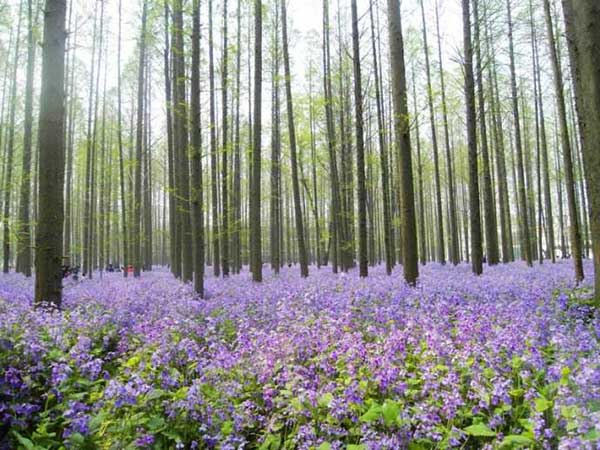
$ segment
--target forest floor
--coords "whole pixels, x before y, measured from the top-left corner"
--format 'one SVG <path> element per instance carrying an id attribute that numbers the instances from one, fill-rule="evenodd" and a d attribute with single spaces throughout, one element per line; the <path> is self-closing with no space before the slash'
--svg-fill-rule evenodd
<path id="1" fill-rule="evenodd" d="M 382 267 L 372 268 L 370 277 L 361 280 L 356 273 L 333 275 L 329 268 L 312 268 L 309 279 L 300 279 L 298 267 L 285 268 L 278 277 L 267 272 L 264 284 L 252 283 L 247 273 L 225 279 L 206 279 L 207 299 L 197 299 L 190 286 L 176 281 L 166 269 L 156 269 L 136 280 L 114 273 L 97 274 L 93 280 L 67 281 L 62 312 L 32 310 L 33 280 L 14 274 L 0 276 L 0 448 L 133 448 L 308 449 L 549 448 L 576 449 L 597 448 L 600 433 L 600 314 L 586 306 L 591 279 L 575 289 L 571 261 L 528 268 L 522 262 L 485 269 L 483 276 L 473 277 L 467 264 L 455 267 L 432 264 L 422 267 L 419 287 L 411 288 L 403 284 L 400 267 L 389 278 Z M 591 263 L 585 262 L 586 273 L 592 273 Z"/>

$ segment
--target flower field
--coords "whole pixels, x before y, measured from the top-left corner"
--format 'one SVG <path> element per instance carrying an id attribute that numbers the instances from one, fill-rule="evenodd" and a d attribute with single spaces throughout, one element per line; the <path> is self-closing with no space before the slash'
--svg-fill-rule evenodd
<path id="1" fill-rule="evenodd" d="M 399 268 L 388 278 L 382 268 L 373 268 L 371 277 L 361 280 L 356 273 L 333 275 L 329 269 L 313 269 L 308 280 L 300 279 L 297 268 L 285 269 L 279 277 L 267 274 L 264 284 L 252 284 L 247 273 L 225 279 L 206 278 L 207 299 L 201 300 L 163 269 L 143 274 L 139 281 L 111 273 L 66 286 L 63 312 L 32 310 L 33 281 L 15 274 L 0 276 L 0 448 L 55 449 L 61 448 L 104 449 L 155 448 L 244 449 L 422 449 L 469 448 L 595 449 L 600 443 L 600 314 L 585 306 L 588 282 L 574 290 L 572 263 L 566 261 L 528 268 L 520 262 L 486 269 L 482 277 L 474 277 L 466 265 L 453 267 L 430 264 L 423 268 L 418 288 L 404 286 Z"/>

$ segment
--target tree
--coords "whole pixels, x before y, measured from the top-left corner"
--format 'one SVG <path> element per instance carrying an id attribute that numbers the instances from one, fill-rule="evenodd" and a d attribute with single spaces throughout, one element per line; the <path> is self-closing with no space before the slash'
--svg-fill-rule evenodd
<path id="1" fill-rule="evenodd" d="M 219 227 L 218 204 L 217 154 L 217 148 L 215 100 L 214 50 L 213 35 L 213 1 L 209 0 L 208 6 L 209 22 L 209 75 L 210 105 L 210 130 L 211 190 L 212 222 L 213 269 L 214 276 L 220 276 L 220 240 Z"/>
<path id="2" fill-rule="evenodd" d="M 527 264 L 532 266 L 532 252 L 529 227 L 529 215 L 527 206 L 527 199 L 524 170 L 522 136 L 521 133 L 521 124 L 518 101 L 515 61 L 515 57 L 513 33 L 513 24 L 511 6 L 511 0 L 506 0 L 507 9 L 509 48 L 509 54 L 511 81 L 511 95 L 513 114 L 516 155 L 517 160 L 516 162 L 518 178 L 517 184 L 518 196 L 518 202 L 521 208 L 519 217 L 521 221 L 522 254 Z"/>
<path id="3" fill-rule="evenodd" d="M 250 265 L 253 281 L 258 282 L 262 282 L 262 260 L 261 237 L 261 130 L 262 124 L 261 119 L 262 97 L 262 0 L 254 0 L 255 11 L 254 38 L 254 98 L 252 159 L 251 163 L 250 208 L 249 214 L 250 230 Z"/>
<path id="4" fill-rule="evenodd" d="M 192 9 L 193 21 L 192 44 L 191 89 L 191 97 L 190 101 L 191 117 L 190 124 L 192 128 L 191 133 L 191 168 L 192 172 L 191 183 L 191 211 L 193 246 L 194 290 L 202 297 L 204 293 L 204 227 L 203 194 L 202 156 L 200 100 L 200 0 L 193 0 Z"/>
<path id="5" fill-rule="evenodd" d="M 22 161 L 22 171 L 20 193 L 19 228 L 19 236 L 17 256 L 17 270 L 27 276 L 31 276 L 31 265 L 32 261 L 31 242 L 30 207 L 32 140 L 33 110 L 33 85 L 35 58 L 34 27 L 32 0 L 28 0 L 27 4 L 28 8 L 28 46 L 27 67 L 25 99 L 25 116 Z"/>
<path id="6" fill-rule="evenodd" d="M 494 194 L 492 185 L 488 139 L 485 110 L 485 96 L 483 84 L 483 67 L 481 47 L 479 4 L 479 0 L 473 0 L 476 65 L 476 72 L 479 124 L 479 132 L 481 151 L 483 166 L 483 193 L 485 234 L 487 261 L 489 265 L 496 265 L 499 261 L 499 254 L 497 224 Z"/>
<path id="7" fill-rule="evenodd" d="M 290 146 L 290 157 L 292 176 L 292 188 L 294 201 L 295 221 L 301 272 L 302 277 L 308 277 L 308 257 L 305 242 L 304 227 L 300 197 L 300 190 L 298 178 L 298 170 L 296 140 L 296 135 L 291 87 L 291 75 L 288 42 L 287 19 L 286 0 L 281 0 L 281 11 L 284 67 L 286 97 L 287 101 L 287 116 Z"/>
<path id="8" fill-rule="evenodd" d="M 42 76 L 38 138 L 40 145 L 40 165 L 45 169 L 39 172 L 39 221 L 36 237 L 36 259 L 35 304 L 40 305 L 47 303 L 60 307 L 62 298 L 62 256 L 64 211 L 63 210 L 63 190 L 65 157 L 64 134 L 65 110 L 64 105 L 65 47 L 66 33 L 65 29 L 66 7 L 66 0 L 47 0 L 45 9 L 42 60 Z"/>
<path id="9" fill-rule="evenodd" d="M 556 45 L 549 0 L 544 0 L 544 8 L 550 57 L 552 65 L 556 100 L 560 130 L 560 139 L 563 157 L 563 165 L 566 188 L 568 211 L 569 209 L 571 250 L 575 271 L 575 277 L 578 282 L 583 280 L 584 276 L 582 256 L 581 234 L 578 215 L 573 166 L 572 151 L 569 135 L 564 94 L 564 88 L 562 74 L 556 49 Z"/>
<path id="10" fill-rule="evenodd" d="M 595 281 L 595 305 L 600 308 L 600 185 L 597 181 L 600 174 L 600 153 L 598 149 L 600 145 L 600 35 L 597 31 L 600 27 L 600 4 L 594 0 L 562 0 L 563 10 L 570 53 L 571 68 L 576 94 L 576 101 L 583 145 L 583 157 L 590 209 L 589 215 L 594 259 Z"/>
<path id="11" fill-rule="evenodd" d="M 229 155 L 228 142 L 227 91 L 228 87 L 228 47 L 227 24 L 228 19 L 227 14 L 227 0 L 224 0 L 223 7 L 223 48 L 222 71 L 222 137 L 222 165 L 221 169 L 222 175 L 221 179 L 222 187 L 222 236 L 221 240 L 222 252 L 222 272 L 224 277 L 229 276 L 229 213 L 228 190 L 228 153 Z"/>
<path id="12" fill-rule="evenodd" d="M 188 122 L 189 118 L 186 98 L 185 55 L 184 51 L 183 8 L 182 0 L 175 0 L 173 8 L 173 36 L 172 41 L 174 88 L 174 146 L 175 160 L 177 167 L 176 173 L 177 193 L 177 210 L 178 220 L 181 225 L 181 233 L 179 237 L 181 241 L 182 277 L 183 282 L 193 281 L 193 261 L 192 248 L 189 244 L 192 238 L 189 196 L 189 167 L 188 144 Z"/>
<path id="13" fill-rule="evenodd" d="M 11 251 L 10 250 L 10 240 L 11 236 L 9 227 L 12 185 L 13 162 L 15 150 L 15 145 L 14 140 L 16 124 L 15 119 L 17 100 L 16 101 L 17 89 L 17 72 L 19 56 L 21 23 L 22 19 L 23 0 L 20 3 L 15 46 L 14 58 L 12 70 L 12 85 L 10 97 L 10 123 L 8 133 L 6 163 L 6 172 L 4 176 L 4 194 L 3 217 L 3 273 L 9 273 Z"/>
<path id="14" fill-rule="evenodd" d="M 380 166 L 383 197 L 383 207 L 384 223 L 383 223 L 386 272 L 390 276 L 394 263 L 394 259 L 392 239 L 391 210 L 389 179 L 388 160 L 385 138 L 385 130 L 383 112 L 383 101 L 381 91 L 381 82 L 379 74 L 379 67 L 378 54 L 375 42 L 375 28 L 373 14 L 373 1 L 370 0 L 369 7 L 373 60 L 375 80 L 376 101 L 377 113 L 378 139 L 380 154 Z"/>
<path id="15" fill-rule="evenodd" d="M 437 246 L 437 259 L 441 264 L 445 264 L 445 245 L 442 208 L 441 189 L 439 162 L 439 155 L 433 98 L 429 53 L 425 15 L 423 0 L 420 0 L 421 13 L 422 19 L 422 26 L 423 42 L 426 66 L 427 92 L 431 131 L 431 136 L 433 151 L 435 187 L 436 202 Z"/>
<path id="16" fill-rule="evenodd" d="M 359 268 L 361 277 L 366 277 L 368 273 L 367 240 L 366 194 L 365 171 L 364 141 L 363 128 L 363 108 L 360 53 L 358 22 L 358 18 L 356 0 L 351 0 L 352 22 L 353 60 L 354 84 L 355 116 L 356 149 L 357 173 L 357 192 L 358 208 Z"/>
<path id="17" fill-rule="evenodd" d="M 414 285 L 418 277 L 418 259 L 415 211 L 410 137 L 407 101 L 407 96 L 403 41 L 399 0 L 388 0 L 388 27 L 390 47 L 390 57 L 392 73 L 392 93 L 394 113 L 395 144 L 398 150 L 399 157 L 400 203 L 402 221 L 401 226 L 401 242 L 403 258 L 404 277 L 408 284 Z"/>
<path id="18" fill-rule="evenodd" d="M 144 0 L 143 7 L 140 39 L 139 44 L 137 107 L 136 144 L 135 179 L 134 208 L 133 232 L 134 240 L 133 246 L 134 250 L 133 261 L 134 259 L 134 277 L 139 277 L 141 273 L 142 259 L 141 244 L 142 238 L 141 234 L 142 218 L 142 151 L 143 147 L 144 105 L 144 75 L 146 52 L 146 28 L 147 2 Z"/>
<path id="19" fill-rule="evenodd" d="M 477 145 L 476 131 L 475 94 L 473 67 L 473 53 L 471 35 L 470 4 L 470 0 L 462 0 L 464 52 L 465 94 L 466 108 L 466 114 L 468 149 L 469 181 L 469 207 L 471 246 L 471 256 L 472 270 L 476 275 L 480 275 L 483 271 L 482 264 L 482 240 L 481 227 L 478 172 Z"/>

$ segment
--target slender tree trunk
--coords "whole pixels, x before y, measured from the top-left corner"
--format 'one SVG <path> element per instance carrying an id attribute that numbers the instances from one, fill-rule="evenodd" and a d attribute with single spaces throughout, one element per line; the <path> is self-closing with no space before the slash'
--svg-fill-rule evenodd
<path id="1" fill-rule="evenodd" d="M 261 118 L 262 96 L 262 0 L 255 0 L 255 21 L 254 32 L 255 36 L 254 49 L 254 99 L 253 136 L 251 178 L 250 201 L 250 263 L 253 281 L 258 282 L 262 281 L 261 217 L 261 131 L 262 123 Z"/>
<path id="2" fill-rule="evenodd" d="M 403 218 L 401 226 L 401 235 L 404 275 L 406 282 L 411 285 L 415 284 L 418 277 L 418 259 L 413 180 L 408 108 L 404 56 L 404 48 L 399 4 L 399 0 L 388 0 L 388 23 L 390 47 L 390 56 L 392 72 L 392 85 L 394 113 L 395 143 L 398 149 L 399 159 L 400 199 L 401 217 Z"/>
<path id="3" fill-rule="evenodd" d="M 33 113 L 33 80 L 35 60 L 35 47 L 33 35 L 34 27 L 32 0 L 28 0 L 27 4 L 28 8 L 28 46 L 27 67 L 25 99 L 25 116 L 23 146 L 22 161 L 22 169 L 20 193 L 19 226 L 20 229 L 17 253 L 17 270 L 28 277 L 31 276 L 31 266 L 32 262 L 31 245 L 30 203 L 32 137 Z"/>
<path id="4" fill-rule="evenodd" d="M 357 166 L 357 190 L 358 212 L 359 268 L 361 277 L 366 277 L 368 273 L 367 234 L 367 216 L 366 207 L 367 197 L 365 177 L 365 164 L 364 147 L 363 124 L 363 107 L 360 54 L 358 19 L 356 0 L 351 0 L 352 22 L 353 58 L 354 86 L 355 108 L 355 123 Z"/>
<path id="5" fill-rule="evenodd" d="M 517 162 L 518 188 L 517 186 L 519 201 L 522 207 L 520 217 L 521 221 L 522 239 L 522 247 L 525 260 L 530 267 L 532 264 L 532 259 L 530 238 L 529 225 L 529 217 L 527 205 L 527 199 L 524 170 L 523 155 L 521 136 L 521 129 L 517 90 L 515 62 L 513 36 L 513 25 L 511 7 L 511 0 L 507 0 L 506 4 L 507 6 L 509 48 L 510 68 L 511 76 L 511 92 L 515 133 L 515 142 Z"/>
<path id="6" fill-rule="evenodd" d="M 201 124 L 200 101 L 200 0 L 193 0 L 192 64 L 191 69 L 191 117 L 190 124 L 192 128 L 191 135 L 191 147 L 192 151 L 191 164 L 192 173 L 191 194 L 191 212 L 193 244 L 194 290 L 202 297 L 204 293 L 204 229 L 203 206 L 203 190 Z"/>
<path id="7" fill-rule="evenodd" d="M 479 12 L 479 0 L 473 0 L 475 43 L 477 84 L 480 140 L 483 166 L 483 192 L 485 235 L 487 261 L 489 265 L 496 265 L 499 261 L 499 254 L 497 224 L 494 195 L 492 185 L 487 130 L 485 118 L 485 106 L 483 80 L 483 67 L 481 47 Z"/>
<path id="8" fill-rule="evenodd" d="M 64 218 L 63 203 L 63 194 L 65 155 L 64 138 L 64 80 L 66 0 L 47 0 L 44 18 L 44 28 L 42 58 L 42 76 L 38 138 L 40 145 L 40 166 L 45 168 L 39 174 L 39 222 L 36 235 L 35 284 L 35 305 L 47 303 L 60 308 L 62 297 L 62 270 L 63 222 Z"/>
<path id="9" fill-rule="evenodd" d="M 566 186 L 567 200 L 570 222 L 570 233 L 571 249 L 575 271 L 575 277 L 578 282 L 583 280 L 584 276 L 582 259 L 581 236 L 576 200 L 575 185 L 573 169 L 572 150 L 569 138 L 562 75 L 557 52 L 549 0 L 544 0 L 544 9 L 546 22 L 548 41 L 553 72 L 559 122 L 560 126 L 560 135 L 563 158 L 563 164 Z"/>
<path id="10" fill-rule="evenodd" d="M 383 101 L 381 97 L 379 73 L 379 64 L 375 36 L 375 30 L 373 8 L 373 1 L 370 0 L 369 9 L 374 70 L 377 113 L 378 138 L 380 157 L 382 190 L 383 192 L 383 214 L 384 218 L 383 222 L 384 242 L 386 269 L 386 274 L 391 275 L 394 262 L 394 258 L 392 244 L 392 239 L 390 190 L 389 183 L 388 159 L 385 138 L 383 111 Z"/>
<path id="11" fill-rule="evenodd" d="M 475 102 L 475 93 L 473 69 L 473 53 L 471 35 L 470 0 L 462 0 L 463 25 L 464 53 L 465 94 L 468 149 L 469 173 L 469 200 L 471 239 L 471 258 L 472 270 L 476 275 L 480 275 L 483 271 L 482 262 L 482 243 L 480 209 L 479 180 L 477 153 L 476 121 Z"/>
<path id="12" fill-rule="evenodd" d="M 228 48 L 227 23 L 228 19 L 227 14 L 227 0 L 223 1 L 223 49 L 222 72 L 222 82 L 221 86 L 222 92 L 222 153 L 221 181 L 222 185 L 222 235 L 220 240 L 222 249 L 222 272 L 224 277 L 229 276 L 229 215 L 228 192 L 228 156 L 229 152 L 228 143 L 227 93 L 228 85 Z"/>
<path id="13" fill-rule="evenodd" d="M 437 240 L 436 244 L 437 250 L 437 258 L 440 263 L 445 264 L 445 240 L 444 235 L 440 177 L 439 160 L 439 155 L 433 98 L 433 91 L 432 86 L 426 23 L 423 0 L 420 0 L 422 23 L 422 29 L 424 50 L 426 66 L 427 89 L 427 93 L 431 130 L 431 135 L 433 151 L 436 204 L 437 233 L 436 234 Z"/>
<path id="14" fill-rule="evenodd" d="M 164 71 L 166 114 L 167 136 L 168 189 L 169 193 L 169 226 L 170 248 L 170 259 L 171 271 L 175 277 L 179 278 L 181 275 L 181 242 L 179 238 L 179 228 L 177 220 L 176 205 L 175 167 L 173 120 L 172 88 L 171 79 L 171 68 L 170 59 L 171 51 L 169 43 L 169 15 L 168 0 L 164 0 L 164 23 L 165 47 L 163 55 L 164 61 Z M 127 243 L 124 241 L 124 259 L 127 259 Z M 123 212 L 125 210 L 125 195 L 122 193 Z M 126 227 L 125 215 L 123 218 L 123 226 Z M 121 178 L 123 179 L 123 169 L 121 168 Z M 120 143 L 120 152 L 122 155 L 122 146 Z M 124 239 L 126 239 L 126 233 L 124 227 Z M 122 192 L 124 187 L 122 182 Z M 124 276 L 128 276 L 125 271 Z"/>
<path id="15" fill-rule="evenodd" d="M 10 114 L 7 144 L 6 168 L 4 176 L 4 194 L 3 217 L 3 273 L 9 273 L 11 251 L 10 246 L 11 235 L 10 230 L 10 217 L 11 195 L 13 188 L 12 184 L 13 162 L 15 150 L 15 145 L 14 140 L 16 124 L 15 119 L 17 100 L 17 69 L 19 65 L 20 33 L 21 35 L 22 13 L 24 0 L 20 0 L 19 15 L 16 36 L 12 78 L 12 85 L 10 97 Z"/>
<path id="16" fill-rule="evenodd" d="M 600 153 L 598 149 L 600 145 L 600 36 L 597 31 L 600 26 L 600 5 L 594 0 L 581 0 L 575 3 L 571 0 L 562 0 L 569 48 L 572 74 L 574 81 L 577 108 L 582 141 L 583 160 L 587 185 L 587 192 L 590 205 L 589 218 L 594 260 L 595 280 L 595 305 L 600 308 L 600 185 L 597 180 L 600 175 Z"/>
<path id="17" fill-rule="evenodd" d="M 174 151 L 177 155 L 178 174 L 176 182 L 178 183 L 178 215 L 180 216 L 181 230 L 182 280 L 186 282 L 193 280 L 193 262 L 192 247 L 188 244 L 192 239 L 189 194 L 188 120 L 189 116 L 186 97 L 186 88 L 183 19 L 183 7 L 182 0 L 175 0 L 174 5 L 173 18 L 174 38 L 172 42 L 174 70 L 174 101 L 175 105 L 174 136 L 175 140 Z"/>
<path id="18" fill-rule="evenodd" d="M 341 228 L 341 203 L 339 187 L 339 179 L 337 167 L 336 142 L 336 138 L 333 114 L 332 100 L 330 42 L 329 35 L 329 0 L 323 0 L 323 71 L 326 125 L 327 131 L 327 143 L 329 160 L 331 195 L 330 215 L 331 231 L 331 253 L 332 269 L 335 274 L 338 271 L 340 242 L 343 242 Z"/>
<path id="19" fill-rule="evenodd" d="M 281 166 L 281 133 L 280 129 L 281 125 L 280 114 L 280 80 L 279 31 L 279 5 L 275 1 L 273 17 L 274 16 L 273 58 L 272 91 L 272 140 L 271 163 L 271 185 L 270 208 L 270 226 L 271 230 L 270 239 L 270 257 L 272 269 L 278 275 L 281 264 L 280 233 L 281 229 L 281 194 L 280 190 Z"/>
<path id="20" fill-rule="evenodd" d="M 283 48 L 283 54 L 286 96 L 287 100 L 287 114 L 290 148 L 290 152 L 292 183 L 292 187 L 294 202 L 296 232 L 299 252 L 299 259 L 302 277 L 308 277 L 308 257 L 305 243 L 304 226 L 300 197 L 300 190 L 298 178 L 298 169 L 295 126 L 293 114 L 293 107 L 291 87 L 291 75 L 288 46 L 287 21 L 286 0 L 281 0 L 281 7 L 282 32 Z"/>
<path id="21" fill-rule="evenodd" d="M 144 0 L 143 5 L 142 19 L 139 48 L 137 99 L 136 149 L 135 177 L 134 186 L 134 216 L 133 225 L 134 247 L 134 277 L 139 277 L 141 272 L 142 260 L 141 248 L 142 202 L 142 159 L 143 147 L 144 89 L 144 78 L 146 43 L 146 28 L 147 2 Z"/>
<path id="22" fill-rule="evenodd" d="M 241 0 L 238 0 L 237 7 L 237 36 L 236 57 L 237 61 L 236 66 L 236 117 L 234 147 L 234 176 L 232 200 L 234 212 L 234 216 L 232 228 L 232 240 L 234 267 L 234 272 L 239 273 L 242 266 L 242 260 L 241 255 L 242 251 L 241 244 L 241 161 L 240 138 L 240 99 L 241 93 L 240 89 L 241 69 L 242 71 L 241 62 Z"/>

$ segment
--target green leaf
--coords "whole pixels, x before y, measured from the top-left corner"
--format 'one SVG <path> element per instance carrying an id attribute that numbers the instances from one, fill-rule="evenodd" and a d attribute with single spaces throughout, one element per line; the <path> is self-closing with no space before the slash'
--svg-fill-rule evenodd
<path id="1" fill-rule="evenodd" d="M 230 420 L 224 422 L 221 428 L 221 434 L 224 436 L 228 436 L 232 433 L 233 429 L 233 422 Z"/>
<path id="2" fill-rule="evenodd" d="M 149 430 L 152 431 L 156 431 L 163 427 L 166 423 L 164 419 L 162 417 L 156 416 L 152 416 L 149 420 L 147 424 Z"/>
<path id="3" fill-rule="evenodd" d="M 390 400 L 386 400 L 382 407 L 382 413 L 384 420 L 385 424 L 389 426 L 395 423 L 400 413 L 400 406 L 395 402 Z"/>
<path id="4" fill-rule="evenodd" d="M 28 450 L 32 450 L 36 449 L 34 444 L 30 439 L 26 438 L 16 431 L 13 430 L 12 432 L 15 436 L 21 445 L 22 445 Z"/>
<path id="5" fill-rule="evenodd" d="M 139 363 L 141 359 L 139 355 L 134 355 L 125 362 L 124 366 L 128 368 L 132 368 L 136 367 Z"/>
<path id="6" fill-rule="evenodd" d="M 70 437 L 69 435 L 69 439 L 72 443 L 77 444 L 77 447 L 80 447 L 84 445 L 85 443 L 85 438 L 82 434 L 78 433 L 73 433 Z"/>
<path id="7" fill-rule="evenodd" d="M 525 436 L 521 435 L 507 435 L 500 444 L 500 448 L 511 448 L 509 449 L 519 448 L 533 444 L 533 440 Z"/>
<path id="8" fill-rule="evenodd" d="M 497 433 L 492 430 L 486 425 L 482 423 L 478 423 L 464 428 L 464 431 L 468 434 L 472 436 L 479 437 L 495 437 Z"/>
<path id="9" fill-rule="evenodd" d="M 329 392 L 324 394 L 320 397 L 318 401 L 318 405 L 325 408 L 329 407 L 334 398 L 333 394 Z"/>
<path id="10" fill-rule="evenodd" d="M 600 432 L 596 429 L 592 429 L 584 435 L 584 439 L 590 441 L 595 441 L 600 440 Z"/>
<path id="11" fill-rule="evenodd" d="M 328 442 L 323 442 L 318 448 L 317 446 L 317 450 L 330 450 L 331 448 L 331 444 Z"/>
<path id="12" fill-rule="evenodd" d="M 348 444 L 346 448 L 348 450 L 366 450 L 366 446 L 363 444 Z"/>
<path id="13" fill-rule="evenodd" d="M 265 439 L 261 446 L 260 445 L 259 450 L 274 450 L 279 448 L 281 440 L 279 435 L 269 434 Z"/>
<path id="14" fill-rule="evenodd" d="M 542 396 L 535 399 L 535 410 L 540 413 L 542 413 L 552 407 L 552 403 Z"/>
<path id="15" fill-rule="evenodd" d="M 381 416 L 382 411 L 381 406 L 376 403 L 373 403 L 369 410 L 363 414 L 360 418 L 360 421 L 368 423 L 372 422 L 379 419 Z"/>

